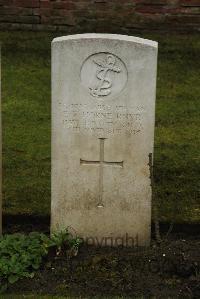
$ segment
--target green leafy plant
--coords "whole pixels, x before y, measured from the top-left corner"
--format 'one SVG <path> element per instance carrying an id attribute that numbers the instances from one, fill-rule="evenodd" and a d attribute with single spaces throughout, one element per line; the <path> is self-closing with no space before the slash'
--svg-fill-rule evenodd
<path id="1" fill-rule="evenodd" d="M 64 230 L 60 232 L 55 234 L 52 234 L 51 238 L 49 241 L 49 247 L 55 247 L 56 249 L 56 254 L 59 255 L 62 253 L 74 252 L 78 250 L 79 247 L 83 240 L 77 237 L 73 237 L 73 235 L 66 230 Z"/>
<path id="2" fill-rule="evenodd" d="M 57 254 L 60 254 L 63 249 L 66 248 L 71 249 L 75 248 L 77 251 L 81 241 L 77 238 L 75 238 L 65 230 L 49 237 L 41 233 L 33 232 L 28 235 L 20 234 L 5 235 L 0 238 L 0 291 L 3 291 L 7 288 L 8 284 L 13 284 L 21 278 L 27 277 L 32 279 L 34 276 L 34 271 L 39 269 L 42 262 L 43 257 L 47 256 L 50 248 L 55 248 Z"/>

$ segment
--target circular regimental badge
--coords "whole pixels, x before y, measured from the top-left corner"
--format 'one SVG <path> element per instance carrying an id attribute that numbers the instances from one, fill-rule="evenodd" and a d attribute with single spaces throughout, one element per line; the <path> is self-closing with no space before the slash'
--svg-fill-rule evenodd
<path id="1" fill-rule="evenodd" d="M 90 56 L 85 60 L 82 66 L 81 71 L 81 81 L 84 86 L 87 90 L 90 95 L 95 99 L 107 99 L 112 98 L 118 95 L 124 88 L 126 84 L 127 80 L 127 71 L 126 67 L 124 63 L 120 58 L 113 54 L 101 52 L 102 53 L 97 53 Z"/>

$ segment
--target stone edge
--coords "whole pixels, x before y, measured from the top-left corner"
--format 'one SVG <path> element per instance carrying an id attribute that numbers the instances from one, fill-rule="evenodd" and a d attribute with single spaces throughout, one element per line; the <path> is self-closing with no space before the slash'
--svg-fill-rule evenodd
<path id="1" fill-rule="evenodd" d="M 51 44 L 59 42 L 74 40 L 89 39 L 101 39 L 118 40 L 123 41 L 132 42 L 136 43 L 141 44 L 155 48 L 158 48 L 158 42 L 150 40 L 132 36 L 116 34 L 104 34 L 89 33 L 84 34 L 77 34 L 65 36 L 58 37 L 53 39 Z"/>

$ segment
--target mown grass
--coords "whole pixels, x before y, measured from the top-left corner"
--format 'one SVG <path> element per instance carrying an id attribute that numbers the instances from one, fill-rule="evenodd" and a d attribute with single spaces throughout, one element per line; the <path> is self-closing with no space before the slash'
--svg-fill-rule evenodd
<path id="1" fill-rule="evenodd" d="M 1 296 L 0 294 L 0 299 L 34 299 L 36 298 L 35 295 L 3 295 Z M 64 297 L 56 296 L 52 296 L 46 295 L 48 296 L 37 296 L 37 299 L 73 299 L 73 297 Z"/>
<path id="2" fill-rule="evenodd" d="M 13 295 L 0 295 L 0 299 L 76 299 L 85 299 L 89 297 L 67 297 L 53 296 L 45 295 L 47 296 L 30 295 L 17 295 L 11 294 Z M 93 297 L 91 298 L 98 299 L 130 299 L 128 298 L 137 299 L 143 299 L 143 297 L 110 297 Z M 157 298 L 152 298 L 155 299 Z"/>
<path id="3" fill-rule="evenodd" d="M 36 298 L 35 295 L 15 295 L 11 294 L 13 295 L 0 295 L 0 299 L 34 299 Z M 75 297 L 71 296 L 67 297 L 59 296 L 53 296 L 47 295 L 45 296 L 37 296 L 37 299 L 83 299 L 90 298 L 92 297 L 81 297 L 83 296 Z M 106 296 L 96 297 L 97 296 L 91 298 L 95 299 L 143 299 L 143 297 L 118 297 L 114 296 L 104 297 Z M 157 298 L 153 298 L 151 299 L 155 299 Z"/>
<path id="4" fill-rule="evenodd" d="M 4 212 L 11 214 L 26 214 L 49 215 L 50 208 L 50 113 L 50 43 L 54 36 L 52 33 L 0 32 L 0 38 L 2 45 L 2 91 L 3 113 L 3 163 L 4 175 L 3 180 Z M 196 222 L 200 221 L 199 194 L 199 187 L 200 158 L 199 154 L 200 142 L 199 132 L 200 122 L 200 61 L 199 57 L 200 49 L 200 37 L 196 34 L 191 35 L 149 34 L 145 33 L 137 36 L 158 40 L 159 46 L 157 95 L 155 141 L 155 157 L 154 161 L 155 187 L 154 194 L 159 206 L 159 217 L 162 221 L 189 222 Z"/>

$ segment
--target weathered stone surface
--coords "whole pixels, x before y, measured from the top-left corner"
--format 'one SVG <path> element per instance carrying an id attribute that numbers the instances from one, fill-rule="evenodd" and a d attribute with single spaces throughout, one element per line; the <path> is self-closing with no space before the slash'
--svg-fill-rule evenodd
<path id="1" fill-rule="evenodd" d="M 150 240 L 151 206 L 151 192 L 149 168 L 149 153 L 153 153 L 155 99 L 156 83 L 157 51 L 157 42 L 121 35 L 97 34 L 84 34 L 57 38 L 52 41 L 52 221 L 51 226 L 52 232 L 60 230 L 70 226 L 81 236 L 91 242 L 116 245 L 123 241 L 123 245 L 148 245 Z M 127 238 L 131 238 L 128 243 Z"/>

